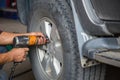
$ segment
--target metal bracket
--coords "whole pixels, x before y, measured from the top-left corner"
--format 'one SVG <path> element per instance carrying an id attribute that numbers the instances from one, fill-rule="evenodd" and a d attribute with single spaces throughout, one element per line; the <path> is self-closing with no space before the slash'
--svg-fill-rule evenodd
<path id="1" fill-rule="evenodd" d="M 83 56 L 82 47 L 85 42 L 92 39 L 93 37 L 85 33 L 80 22 L 76 11 L 75 8 L 73 1 L 74 0 L 70 0 L 73 14 L 74 19 L 75 23 L 75 27 L 78 41 L 78 45 L 80 57 L 80 61 L 81 65 L 83 68 L 95 65 L 100 64 L 98 62 L 94 60 L 90 60 L 87 58 L 86 58 Z"/>
<path id="2" fill-rule="evenodd" d="M 99 61 L 100 62 L 116 66 L 119 66 L 120 68 L 120 51 L 119 38 L 112 38 L 108 37 L 110 38 L 98 38 L 87 41 L 83 46 L 83 50 L 82 48 L 83 52 L 83 55 L 90 59 Z"/>

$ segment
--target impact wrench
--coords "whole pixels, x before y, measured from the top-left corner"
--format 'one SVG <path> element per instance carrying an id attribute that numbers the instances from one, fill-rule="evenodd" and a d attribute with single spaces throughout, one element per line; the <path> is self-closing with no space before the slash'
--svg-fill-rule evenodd
<path id="1" fill-rule="evenodd" d="M 30 46 L 38 46 L 41 44 L 38 44 L 39 37 L 40 38 L 44 38 L 40 36 L 16 36 L 18 37 L 14 37 L 13 42 L 13 46 L 16 48 L 24 48 Z M 9 80 L 13 80 L 14 76 L 14 74 L 16 67 L 19 63 L 22 63 L 20 62 L 14 62 L 12 68 L 11 67 L 11 72 L 9 78 Z M 46 35 L 46 43 L 50 42 L 49 41 L 48 37 Z"/>

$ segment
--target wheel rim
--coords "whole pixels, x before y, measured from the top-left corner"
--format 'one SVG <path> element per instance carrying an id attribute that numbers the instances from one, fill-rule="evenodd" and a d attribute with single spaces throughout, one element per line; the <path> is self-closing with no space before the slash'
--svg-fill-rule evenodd
<path id="1" fill-rule="evenodd" d="M 50 43 L 47 44 L 42 46 L 37 47 L 38 54 L 39 60 L 41 64 L 41 66 L 43 70 L 43 71 L 48 78 L 56 79 L 59 78 L 60 75 L 62 71 L 63 63 L 63 55 L 62 55 L 63 53 L 62 46 L 59 34 L 55 24 L 48 18 L 43 18 L 42 20 L 41 18 L 40 24 L 40 28 L 41 32 L 42 32 L 49 38 L 50 42 Z"/>

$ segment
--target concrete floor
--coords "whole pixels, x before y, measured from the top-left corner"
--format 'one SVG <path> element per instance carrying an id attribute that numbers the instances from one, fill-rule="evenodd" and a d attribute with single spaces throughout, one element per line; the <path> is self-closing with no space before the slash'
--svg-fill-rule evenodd
<path id="1" fill-rule="evenodd" d="M 26 31 L 26 26 L 21 24 L 19 21 L 15 20 L 6 19 L 0 18 L 0 29 L 4 31 L 13 32 L 25 33 Z M 31 68 L 31 66 L 28 58 L 26 61 L 18 65 L 16 69 L 15 74 L 18 74 L 27 70 L 30 70 Z M 33 75 L 32 71 L 30 71 L 20 76 L 15 78 L 14 80 L 35 80 L 35 79 Z M 3 69 L 6 71 L 8 75 L 10 74 L 10 70 L 12 65 L 12 63 L 8 63 L 6 64 L 5 64 Z"/>

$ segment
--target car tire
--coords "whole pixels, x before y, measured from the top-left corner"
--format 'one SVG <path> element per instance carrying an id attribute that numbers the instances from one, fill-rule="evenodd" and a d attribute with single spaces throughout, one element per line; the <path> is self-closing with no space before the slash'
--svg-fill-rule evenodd
<path id="1" fill-rule="evenodd" d="M 42 32 L 49 37 L 50 41 L 51 42 L 47 44 L 42 46 L 38 46 L 30 47 L 30 58 L 32 65 L 33 70 L 36 80 L 104 80 L 105 70 L 105 65 L 99 65 L 88 68 L 82 68 L 80 62 L 80 57 L 78 49 L 78 45 L 77 40 L 75 28 L 73 17 L 71 9 L 67 2 L 64 0 L 32 0 L 34 1 L 30 2 L 30 13 L 28 23 L 28 32 Z M 47 65 L 47 71 L 46 68 L 46 66 L 42 64 L 41 55 L 46 55 L 46 53 L 49 53 L 50 56 L 51 55 L 58 54 L 61 58 L 57 60 L 57 62 L 58 66 L 56 67 L 61 68 L 57 71 L 58 70 L 52 72 L 52 71 L 51 67 L 48 67 L 52 63 L 48 60 L 48 55 L 45 64 L 50 63 L 50 64 Z M 51 51 L 55 49 L 51 48 L 53 49 L 50 48 L 56 46 L 52 44 L 52 42 L 56 41 L 52 39 L 56 38 L 56 35 L 58 35 L 58 37 L 56 40 L 59 39 L 60 48 L 61 52 L 59 54 L 59 50 L 58 53 L 56 49 L 54 53 L 54 51 Z M 52 28 L 50 26 L 51 26 L 55 27 L 55 31 L 51 36 L 51 31 L 50 31 Z M 48 33 L 46 29 L 45 23 L 50 23 L 50 25 L 46 25 L 50 27 L 48 29 Z M 45 51 L 48 50 L 49 48 L 49 51 L 47 52 Z M 55 73 L 56 71 L 57 75 L 53 73 Z M 51 62 L 53 63 L 55 62 L 53 61 Z M 59 58 L 58 56 L 56 59 Z M 51 45 L 53 46 L 48 46 Z M 48 68 L 50 69 L 48 70 Z M 44 49 L 45 47 L 45 50 Z M 55 54 L 52 54 L 53 53 Z M 49 29 L 50 28 L 50 30 Z"/>

